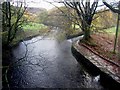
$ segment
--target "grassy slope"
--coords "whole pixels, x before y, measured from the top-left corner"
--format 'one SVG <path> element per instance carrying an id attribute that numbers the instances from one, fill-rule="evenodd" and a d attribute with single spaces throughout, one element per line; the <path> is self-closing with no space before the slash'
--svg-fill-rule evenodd
<path id="1" fill-rule="evenodd" d="M 104 31 L 108 33 L 108 34 L 112 34 L 115 35 L 116 31 L 116 27 L 111 27 L 113 28 L 104 29 Z M 120 33 L 120 30 L 119 31 Z"/>
<path id="2" fill-rule="evenodd" d="M 35 23 L 30 22 L 29 24 L 23 25 L 23 27 L 24 31 L 31 30 L 42 30 L 47 28 L 48 27 L 43 24 Z"/>
<path id="3" fill-rule="evenodd" d="M 43 33 L 47 33 L 49 29 L 48 28 L 48 27 L 42 24 L 34 23 L 31 22 L 25 25 L 23 25 L 22 29 L 23 27 L 23 31 L 22 31 L 18 33 L 16 38 L 14 39 L 13 44 L 15 44 L 21 40 L 27 38 L 28 37 L 32 37 L 38 35 L 42 35 Z"/>

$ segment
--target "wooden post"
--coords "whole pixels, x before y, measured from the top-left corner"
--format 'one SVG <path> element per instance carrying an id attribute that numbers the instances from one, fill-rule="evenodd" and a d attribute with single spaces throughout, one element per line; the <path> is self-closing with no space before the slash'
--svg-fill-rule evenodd
<path id="1" fill-rule="evenodd" d="M 118 13 L 118 16 L 116 29 L 115 39 L 114 48 L 113 52 L 115 53 L 117 42 L 119 30 L 119 23 L 120 17 L 120 13 Z M 118 10 L 120 11 L 120 2 L 119 0 Z"/>
<path id="2" fill-rule="evenodd" d="M 118 60 L 120 60 L 120 33 L 119 31 L 118 38 Z"/>
<path id="3" fill-rule="evenodd" d="M 115 53 L 117 42 L 118 35 L 119 29 L 119 24 L 120 14 L 118 14 L 117 24 L 116 29 L 115 39 L 114 48 L 113 52 Z"/>

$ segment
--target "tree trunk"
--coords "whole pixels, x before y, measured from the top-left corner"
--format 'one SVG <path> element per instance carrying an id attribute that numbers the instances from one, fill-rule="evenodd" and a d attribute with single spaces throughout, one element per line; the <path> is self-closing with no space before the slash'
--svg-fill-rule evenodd
<path id="1" fill-rule="evenodd" d="M 7 6 L 8 12 L 7 10 L 8 18 L 8 27 L 7 25 L 8 29 L 8 36 L 7 43 L 9 46 L 11 35 L 11 11 L 10 6 L 10 2 L 7 2 Z"/>
<path id="2" fill-rule="evenodd" d="M 89 41 L 90 37 L 90 27 L 87 25 L 86 25 L 84 33 L 84 40 Z"/>
<path id="3" fill-rule="evenodd" d="M 88 20 L 88 18 L 86 18 L 85 21 L 82 22 L 82 29 L 84 33 L 84 40 L 89 41 L 90 37 L 90 30 L 91 22 L 92 21 Z M 91 20 L 92 20 L 92 19 L 91 18 Z"/>
<path id="4" fill-rule="evenodd" d="M 5 29 L 6 25 L 5 27 L 5 19 L 6 21 L 5 17 L 6 19 L 5 14 L 4 12 L 2 15 L 2 31 L 3 31 L 7 30 Z M 5 3 L 3 3 L 2 6 L 3 11 L 5 11 Z"/>

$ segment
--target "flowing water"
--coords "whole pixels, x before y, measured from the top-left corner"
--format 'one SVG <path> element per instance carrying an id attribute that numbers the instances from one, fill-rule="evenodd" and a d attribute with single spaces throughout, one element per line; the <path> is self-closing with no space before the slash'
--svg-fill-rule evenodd
<path id="1" fill-rule="evenodd" d="M 13 51 L 14 58 L 13 58 L 12 62 L 14 62 L 14 66 L 9 69 L 8 76 L 9 85 L 10 87 L 25 88 L 90 88 L 103 89 L 99 82 L 99 76 L 95 77 L 92 76 L 87 73 L 72 55 L 71 50 L 72 40 L 64 40 L 60 42 L 59 41 L 55 39 L 45 38 L 38 36 L 39 37 L 35 37 L 29 40 L 24 41 L 19 43 L 19 45 L 14 48 Z"/>

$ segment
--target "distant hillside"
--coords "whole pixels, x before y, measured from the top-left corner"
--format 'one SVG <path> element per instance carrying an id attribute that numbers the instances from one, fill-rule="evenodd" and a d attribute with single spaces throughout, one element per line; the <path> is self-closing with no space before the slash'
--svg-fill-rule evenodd
<path id="1" fill-rule="evenodd" d="M 37 8 L 31 7 L 27 7 L 27 10 L 26 11 L 33 14 L 39 14 L 44 11 L 48 11 L 44 8 Z"/>
<path id="2" fill-rule="evenodd" d="M 66 30 L 70 30 L 69 29 L 72 23 L 71 22 L 69 18 L 65 16 L 67 15 L 65 14 L 65 13 L 70 14 L 69 13 L 69 11 L 67 11 L 66 7 L 58 7 L 64 12 L 66 12 L 64 13 L 62 13 L 58 8 L 54 8 L 48 11 L 48 19 L 43 23 L 47 25 L 59 27 Z"/>

